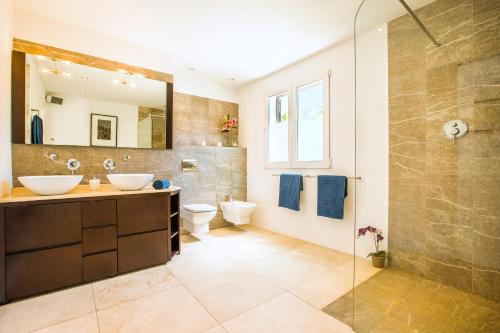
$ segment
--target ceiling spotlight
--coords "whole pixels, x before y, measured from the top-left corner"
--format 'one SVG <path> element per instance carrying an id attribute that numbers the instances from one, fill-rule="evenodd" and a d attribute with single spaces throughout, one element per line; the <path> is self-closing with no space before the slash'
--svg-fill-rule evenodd
<path id="1" fill-rule="evenodd" d="M 66 77 L 70 77 L 72 74 L 70 72 L 66 72 L 58 70 L 57 69 L 51 70 L 44 68 L 39 68 L 39 71 L 42 73 L 48 73 L 56 75 L 61 75 Z"/>

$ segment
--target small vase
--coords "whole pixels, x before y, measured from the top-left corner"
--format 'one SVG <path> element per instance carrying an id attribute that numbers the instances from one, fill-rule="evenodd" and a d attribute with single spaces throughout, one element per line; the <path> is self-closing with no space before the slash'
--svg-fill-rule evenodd
<path id="1" fill-rule="evenodd" d="M 374 267 L 379 268 L 384 268 L 385 266 L 385 261 L 386 257 L 384 256 L 377 256 L 373 255 L 372 257 L 371 255 L 372 261 L 372 263 Z"/>

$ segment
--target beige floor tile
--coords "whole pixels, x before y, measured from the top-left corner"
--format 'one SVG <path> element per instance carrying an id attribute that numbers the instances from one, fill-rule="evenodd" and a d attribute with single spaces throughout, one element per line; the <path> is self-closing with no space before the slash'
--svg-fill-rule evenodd
<path id="1" fill-rule="evenodd" d="M 19 333 L 24 332 L 28 332 L 47 327 L 91 313 L 95 311 L 92 289 L 91 284 L 78 287 L 72 288 L 28 299 L 14 302 L 0 307 L 0 332 L 14 332 Z"/>
<path id="2" fill-rule="evenodd" d="M 253 271 L 282 288 L 287 290 L 291 289 L 316 277 L 327 270 L 326 267 L 305 260 L 289 253 L 285 253 L 260 260 L 252 262 L 246 265 L 249 270 Z"/>
<path id="3" fill-rule="evenodd" d="M 147 333 L 150 332 L 166 332 L 185 333 L 202 332 L 216 326 L 217 322 L 194 298 L 184 287 L 179 286 L 147 296 L 130 301 L 103 310 L 97 311 L 100 333 L 122 332 L 120 333 L 135 332 Z"/>
<path id="4" fill-rule="evenodd" d="M 67 332 L 76 333 L 99 333 L 99 331 L 96 312 L 91 314 L 87 315 L 58 324 L 51 326 L 47 328 L 35 331 L 34 333 L 69 333 Z"/>
<path id="5" fill-rule="evenodd" d="M 371 262 L 362 258 L 356 258 L 355 263 L 356 261 L 356 279 L 358 283 L 367 279 L 378 273 L 384 269 L 374 268 Z M 335 268 L 339 272 L 352 276 L 354 268 L 354 262 L 355 261 L 351 260 Z"/>
<path id="6" fill-rule="evenodd" d="M 165 265 L 131 273 L 100 281 L 93 284 L 96 307 L 99 310 L 133 299 L 144 296 L 173 287 L 178 286 L 179 282 Z"/>
<path id="7" fill-rule="evenodd" d="M 179 281 L 183 283 L 189 281 L 198 279 L 211 274 L 219 273 L 230 270 L 238 269 L 239 267 L 228 259 L 217 253 L 202 253 L 198 254 L 183 257 L 182 253 L 179 258 L 168 263 L 167 266 Z"/>
<path id="8" fill-rule="evenodd" d="M 227 258 L 236 263 L 246 263 L 257 260 L 272 256 L 280 253 L 284 251 L 276 246 L 266 243 L 255 241 L 242 240 L 238 242 L 228 242 L 214 246 L 213 247 L 217 252 Z"/>
<path id="9" fill-rule="evenodd" d="M 220 322 L 227 320 L 251 308 L 264 303 L 272 299 L 285 292 L 285 291 L 279 288 L 252 272 L 243 270 L 236 270 L 208 276 L 194 281 L 188 282 L 185 286 L 206 309 Z"/>
<path id="10" fill-rule="evenodd" d="M 301 300 L 293 295 L 286 293 L 266 303 L 223 323 L 223 326 L 231 333 L 274 333 L 278 332 L 295 333 L 337 333 L 352 332 L 350 328 L 344 324 Z"/>
<path id="11" fill-rule="evenodd" d="M 340 252 L 313 244 L 307 244 L 302 246 L 291 249 L 290 253 L 298 256 L 306 260 L 317 263 L 321 265 L 333 268 L 343 264 L 353 259 L 353 256 L 345 253 Z"/>
<path id="12" fill-rule="evenodd" d="M 291 290 L 292 293 L 314 306 L 320 309 L 326 306 L 352 289 L 353 285 L 352 276 L 347 275 L 333 270 L 331 270 Z"/>
<path id="13" fill-rule="evenodd" d="M 185 236 L 181 236 L 182 248 L 182 253 L 183 255 L 187 255 L 205 252 L 208 248 L 201 240 L 193 236 L 189 235 L 183 235 Z"/>
<path id="14" fill-rule="evenodd" d="M 218 326 L 217 326 L 213 328 L 203 332 L 204 333 L 228 333 L 224 328 L 224 327 L 220 325 Z"/>

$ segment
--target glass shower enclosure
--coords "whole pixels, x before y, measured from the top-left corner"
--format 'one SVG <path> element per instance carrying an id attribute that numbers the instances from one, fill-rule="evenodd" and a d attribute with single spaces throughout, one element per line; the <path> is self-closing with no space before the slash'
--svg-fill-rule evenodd
<path id="1" fill-rule="evenodd" d="M 349 325 L 357 332 L 457 332 L 500 332 L 500 54 L 500 2 L 495 0 L 444 0 L 428 1 L 366 0 L 361 3 L 355 22 L 356 92 L 356 173 L 364 179 L 356 184 L 356 230 L 370 226 L 383 232 L 381 246 L 387 253 L 386 267 L 367 278 L 362 265 L 355 265 L 354 289 L 328 306 L 324 311 Z M 359 262 L 369 252 L 372 240 L 360 236 L 355 241 L 355 253 Z M 377 205 L 388 207 L 387 219 L 372 220 L 371 214 Z M 363 193 L 363 184 L 380 181 L 380 193 Z M 386 144 L 388 156 L 375 156 L 371 153 Z M 370 127 L 377 128 L 378 136 L 387 138 L 378 142 Z M 377 27 L 373 22 L 388 22 Z M 378 121 L 388 124 L 385 129 Z"/>

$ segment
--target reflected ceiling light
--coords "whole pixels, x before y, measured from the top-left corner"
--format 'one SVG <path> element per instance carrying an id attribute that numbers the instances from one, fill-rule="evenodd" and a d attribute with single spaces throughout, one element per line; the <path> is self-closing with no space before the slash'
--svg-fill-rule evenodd
<path id="1" fill-rule="evenodd" d="M 123 87 L 129 87 L 134 88 L 138 86 L 137 84 L 133 82 L 131 83 L 124 78 L 122 79 L 113 79 L 112 82 L 113 84 L 120 85 Z"/>
<path id="2" fill-rule="evenodd" d="M 56 69 L 52 70 L 45 68 L 41 68 L 38 70 L 42 73 L 48 73 L 56 75 L 59 75 L 67 77 L 71 77 L 72 74 L 69 72 L 61 71 Z"/>

